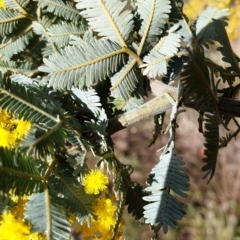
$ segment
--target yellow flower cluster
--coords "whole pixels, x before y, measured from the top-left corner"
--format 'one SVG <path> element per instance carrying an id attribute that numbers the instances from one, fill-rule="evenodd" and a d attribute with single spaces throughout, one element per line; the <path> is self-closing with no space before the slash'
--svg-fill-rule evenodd
<path id="1" fill-rule="evenodd" d="M 15 198 L 16 202 L 16 204 L 13 208 L 8 211 L 3 213 L 1 217 L 0 224 L 0 240 L 46 240 L 45 236 L 41 235 L 38 233 L 31 233 L 31 225 L 25 221 L 23 220 L 25 203 L 26 203 L 27 199 L 26 197 L 22 198 Z"/>
<path id="2" fill-rule="evenodd" d="M 116 218 L 115 213 L 116 215 L 117 206 L 115 200 L 110 198 L 106 197 L 105 190 L 107 189 L 108 181 L 108 177 L 100 170 L 91 170 L 89 174 L 87 174 L 83 180 L 84 189 L 87 194 L 97 194 L 101 193 L 99 197 L 93 202 L 93 206 L 94 214 L 96 215 L 96 219 L 92 218 L 90 227 L 88 227 L 87 223 L 80 225 L 76 226 L 76 231 L 80 233 L 84 240 L 92 240 L 96 239 L 103 240 L 108 240 L 112 238 L 113 230 L 114 225 L 115 226 L 116 222 Z M 115 239 L 122 239 L 122 221 L 118 229 L 117 235 Z"/>
<path id="3" fill-rule="evenodd" d="M 102 191 L 106 190 L 108 183 L 108 178 L 102 171 L 95 169 L 97 170 L 90 170 L 90 173 L 83 179 L 83 183 L 84 189 L 87 194 L 98 194 Z"/>
<path id="4" fill-rule="evenodd" d="M 0 8 L 6 9 L 6 7 L 4 3 L 4 0 L 0 0 Z"/>
<path id="5" fill-rule="evenodd" d="M 239 1 L 223 0 L 187 0 L 189 1 L 185 1 L 184 8 L 183 10 L 191 22 L 195 21 L 198 15 L 200 15 L 205 8 L 209 6 L 214 6 L 218 8 L 218 9 L 229 8 L 230 16 L 230 18 L 228 24 L 227 31 L 231 40 L 237 39 L 240 28 L 240 17 L 239 13 L 240 9 Z"/>
<path id="6" fill-rule="evenodd" d="M 0 135 L 1 137 L 0 142 L 0 146 L 10 148 L 14 146 L 23 138 L 26 133 L 30 128 L 31 127 L 31 123 L 22 119 L 16 119 L 14 118 L 9 114 L 5 111 L 4 110 L 0 112 Z"/>

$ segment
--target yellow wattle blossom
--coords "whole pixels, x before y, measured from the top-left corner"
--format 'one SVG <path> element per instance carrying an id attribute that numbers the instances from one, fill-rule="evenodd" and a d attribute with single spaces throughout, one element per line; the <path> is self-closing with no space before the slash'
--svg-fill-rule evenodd
<path id="1" fill-rule="evenodd" d="M 113 229 L 116 223 L 116 216 L 115 216 L 117 208 L 115 201 L 105 197 L 104 193 L 103 195 L 96 199 L 96 200 L 93 204 L 93 206 L 94 212 L 97 217 L 96 221 L 93 217 L 91 220 L 91 225 L 89 228 L 87 224 L 79 225 L 75 228 L 77 232 L 81 233 L 82 236 L 84 240 L 89 240 L 87 239 L 95 240 L 93 239 L 106 240 L 110 240 L 112 237 L 113 233 Z M 122 223 L 124 222 L 121 222 L 115 239 L 121 239 L 122 235 Z"/>
<path id="2" fill-rule="evenodd" d="M 45 236 L 38 233 L 31 233 L 31 225 L 25 221 L 23 220 L 25 203 L 26 203 L 28 197 L 18 198 L 17 197 L 12 199 L 16 204 L 14 207 L 7 212 L 4 212 L 1 217 L 0 224 L 0 240 L 46 240 Z"/>
<path id="3" fill-rule="evenodd" d="M 3 240 L 17 240 L 15 239 L 22 240 L 29 240 L 30 230 L 30 226 L 26 225 L 21 219 L 16 218 L 10 213 L 3 213 L 1 222 L 0 223 L 0 239 Z"/>
<path id="4" fill-rule="evenodd" d="M 4 0 L 0 0 L 0 8 L 6 9 L 6 7 L 4 3 Z"/>
<path id="5" fill-rule="evenodd" d="M 198 16 L 202 13 L 205 8 L 209 6 L 214 7 L 218 7 L 216 8 L 221 9 L 228 8 L 230 13 L 229 17 L 228 26 L 226 27 L 227 33 L 228 33 L 231 40 L 237 39 L 240 28 L 240 17 L 239 13 L 240 9 L 239 1 L 223 0 L 187 0 L 189 1 L 184 1 L 184 8 L 183 10 L 189 19 L 190 23 L 191 23 L 196 20 Z"/>
<path id="6" fill-rule="evenodd" d="M 31 123 L 22 119 L 16 119 L 11 116 L 11 114 L 10 114 L 3 110 L 3 111 L 0 112 L 0 135 L 1 137 L 0 142 L 0 146 L 10 148 L 14 146 L 23 138 L 26 133 L 30 128 L 31 127 Z"/>
<path id="7" fill-rule="evenodd" d="M 108 183 L 108 179 L 107 175 L 106 175 L 100 170 L 96 169 L 94 170 L 90 170 L 90 171 L 85 177 L 83 180 L 83 184 L 85 192 L 88 194 L 98 194 L 102 191 L 106 190 Z"/>

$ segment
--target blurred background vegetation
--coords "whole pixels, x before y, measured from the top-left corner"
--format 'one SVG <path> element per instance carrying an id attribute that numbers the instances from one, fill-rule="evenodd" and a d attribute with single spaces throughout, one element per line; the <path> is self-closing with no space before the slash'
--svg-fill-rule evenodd
<path id="1" fill-rule="evenodd" d="M 202 164 L 201 158 L 203 153 L 203 139 L 197 130 L 198 126 L 197 120 L 198 114 L 192 110 L 187 110 L 187 114 L 182 115 L 178 123 L 182 126 L 178 130 L 178 144 L 179 154 L 184 158 L 190 177 L 190 181 L 191 187 L 188 198 L 183 200 L 188 206 L 187 213 L 179 225 L 177 229 L 173 229 L 166 235 L 161 235 L 158 239 L 168 240 L 240 240 L 240 136 L 230 142 L 227 148 L 224 148 L 219 151 L 218 162 L 215 175 L 211 182 L 207 185 L 207 180 L 202 180 L 202 174 L 201 170 Z M 153 120 L 148 120 L 137 124 L 127 129 L 120 131 L 113 136 L 113 140 L 115 144 L 116 154 L 120 160 L 133 166 L 135 170 L 132 176 L 134 180 L 139 182 L 144 185 L 148 175 L 152 167 L 157 164 L 160 152 L 156 152 L 167 142 L 167 136 L 160 136 L 154 146 L 148 148 L 153 129 Z M 189 18 L 191 24 L 206 6 L 215 6 L 219 8 L 229 8 L 230 14 L 229 25 L 227 29 L 233 48 L 238 55 L 240 55 L 240 0 L 192 0 L 185 1 L 184 12 Z M 125 225 L 124 236 L 126 240 L 146 240 L 151 238 L 152 234 L 148 226 L 139 226 L 139 222 L 127 214 L 125 214 Z"/>

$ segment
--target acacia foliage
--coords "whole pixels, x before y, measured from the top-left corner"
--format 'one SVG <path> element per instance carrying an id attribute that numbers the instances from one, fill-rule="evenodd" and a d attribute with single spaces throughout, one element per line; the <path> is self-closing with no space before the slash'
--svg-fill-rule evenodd
<path id="1" fill-rule="evenodd" d="M 166 234 L 169 227 L 176 227 L 178 222 L 186 212 L 186 205 L 181 202 L 179 196 L 185 198 L 189 189 L 189 179 L 182 157 L 178 155 L 175 144 L 178 115 L 182 112 L 185 106 L 192 107 L 200 113 L 199 128 L 205 138 L 203 165 L 204 177 L 212 178 L 216 167 L 218 149 L 228 143 L 235 134 L 220 138 L 218 125 L 223 125 L 227 131 L 227 125 L 233 116 L 223 114 L 219 109 L 219 93 L 230 100 L 234 96 L 235 80 L 240 74 L 239 59 L 232 49 L 225 29 L 229 12 L 212 7 L 208 8 L 190 26 L 183 10 L 183 2 L 179 0 L 147 0 L 130 1 L 110 0 L 77 0 L 73 1 L 53 0 L 30 1 L 16 0 L 5 0 L 6 9 L 0 8 L 0 55 L 1 84 L 0 89 L 0 107 L 14 115 L 32 123 L 31 129 L 17 146 L 12 149 L 1 148 L 0 162 L 1 194 L 31 195 L 26 210 L 26 217 L 32 224 L 35 230 L 48 233 L 47 238 L 56 239 L 61 228 L 62 239 L 68 239 L 70 234 L 68 216 L 73 213 L 81 223 L 88 221 L 94 213 L 91 205 L 95 197 L 85 193 L 82 184 L 82 180 L 88 171 L 86 153 L 91 152 L 100 158 L 98 166 L 103 164 L 109 173 L 114 175 L 113 189 L 116 195 L 120 197 L 113 237 L 114 239 L 122 216 L 124 204 L 128 205 L 128 212 L 140 221 L 152 225 L 156 236 L 161 227 Z M 132 167 L 120 162 L 114 154 L 114 147 L 110 137 L 112 133 L 123 127 L 127 127 L 132 116 L 139 120 L 154 115 L 156 125 L 153 140 L 161 133 L 165 110 L 172 108 L 168 129 L 170 139 L 163 150 L 158 163 L 150 172 L 147 186 L 141 186 L 131 180 Z M 159 104 L 150 103 L 152 114 L 144 114 L 144 98 L 153 78 L 163 82 L 167 85 L 179 79 L 177 87 L 162 87 L 157 100 Z M 222 56 L 222 61 L 228 65 L 219 65 L 205 56 L 206 49 L 213 44 Z M 44 214 L 33 213 L 36 205 Z M 228 85 L 224 90 L 219 87 L 221 81 Z M 121 119 L 127 120 L 124 125 Z M 48 223 L 41 226 L 42 221 Z"/>

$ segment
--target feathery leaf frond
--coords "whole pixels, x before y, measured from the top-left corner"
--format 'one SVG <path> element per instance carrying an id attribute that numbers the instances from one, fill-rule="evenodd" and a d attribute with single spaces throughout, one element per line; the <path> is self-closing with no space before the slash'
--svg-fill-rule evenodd
<path id="1" fill-rule="evenodd" d="M 146 218 L 146 223 L 150 223 L 151 225 L 158 224 L 155 229 L 156 234 L 162 226 L 165 234 L 168 230 L 168 227 L 176 227 L 177 221 L 181 219 L 185 213 L 185 205 L 178 201 L 175 197 L 170 194 L 170 190 L 174 191 L 178 195 L 185 198 L 187 195 L 185 192 L 189 190 L 189 178 L 186 172 L 182 158 L 176 155 L 176 149 L 170 148 L 167 152 L 160 157 L 160 161 L 152 170 L 150 174 L 151 178 L 149 182 L 151 185 L 144 190 L 152 192 L 149 196 L 142 197 L 146 201 L 152 202 L 144 206 L 144 218 Z"/>
<path id="2" fill-rule="evenodd" d="M 138 184 L 135 184 L 131 187 L 133 188 L 127 188 L 127 192 L 125 205 L 129 206 L 127 207 L 128 213 L 131 213 L 134 218 L 140 220 L 143 216 L 143 208 L 146 203 L 142 198 L 142 197 L 146 195 L 144 188 Z"/>
<path id="3" fill-rule="evenodd" d="M 48 154 L 52 154 L 56 152 L 57 151 L 59 151 L 65 147 L 66 131 L 66 129 L 62 126 L 61 122 L 55 122 L 49 121 L 41 124 L 37 124 L 33 125 L 21 142 L 19 147 L 21 151 L 26 153 L 26 155 L 31 156 L 38 157 L 38 158 L 46 156 Z"/>
<path id="4" fill-rule="evenodd" d="M 42 186 L 42 178 L 37 168 L 34 163 L 33 159 L 25 156 L 13 150 L 10 150 L 6 148 L 0 147 L 0 188 L 3 192 L 7 192 L 11 191 L 11 193 L 18 195 L 30 194 L 36 192 L 40 190 Z"/>
<path id="5" fill-rule="evenodd" d="M 178 51 L 179 46 L 180 48 L 180 42 L 181 36 L 177 33 L 172 32 L 178 27 L 174 26 L 173 28 L 169 30 L 169 34 L 165 37 L 161 38 L 161 39 L 150 52 L 147 56 L 145 56 L 143 60 L 146 64 L 141 65 L 141 67 L 146 67 L 146 68 L 143 73 L 145 75 L 149 75 L 149 77 L 154 79 L 158 76 L 161 76 L 167 73 L 167 68 L 168 62 Z"/>
<path id="6" fill-rule="evenodd" d="M 210 175 L 209 180 L 209 182 L 212 178 L 214 174 L 216 167 L 219 139 L 219 127 L 218 118 L 219 117 L 214 114 L 208 113 L 206 113 L 204 117 L 205 127 L 204 132 L 203 134 L 205 138 L 205 142 L 204 144 L 205 148 L 204 153 L 205 157 L 203 158 L 203 162 L 206 164 L 202 167 L 202 171 L 205 171 L 204 178 L 205 178 L 209 175 Z"/>
<path id="7" fill-rule="evenodd" d="M 6 40 L 8 41 L 3 41 L 0 46 L 0 54 L 1 54 L 8 59 L 9 59 L 15 54 L 19 54 L 17 53 L 21 52 L 26 49 L 26 47 L 29 43 L 30 39 L 32 39 L 34 35 L 33 31 L 31 26 L 29 27 L 16 36 Z"/>
<path id="8" fill-rule="evenodd" d="M 86 194 L 82 185 L 79 185 L 76 181 L 72 174 L 66 174 L 66 173 L 63 175 L 58 175 L 55 177 L 51 177 L 50 180 L 50 184 L 55 187 L 54 188 L 59 197 L 62 198 L 62 202 L 63 201 L 66 208 L 67 209 L 74 214 L 83 221 L 84 221 L 90 217 L 93 213 L 92 207 L 92 203 L 95 199 L 96 197 L 94 195 Z"/>
<path id="9" fill-rule="evenodd" d="M 229 41 L 227 33 L 225 28 L 227 24 L 223 21 L 218 19 L 219 20 L 212 19 L 212 21 L 205 30 L 203 34 L 201 36 L 200 43 L 206 47 L 207 48 L 208 48 L 208 44 L 214 44 L 214 42 L 218 42 L 222 45 L 217 48 L 217 50 L 221 52 L 223 56 L 222 60 L 230 64 L 231 66 L 226 69 L 230 72 L 232 71 L 240 73 L 240 70 L 238 65 L 238 61 L 236 56 L 232 49 L 230 41 Z"/>
<path id="10" fill-rule="evenodd" d="M 216 97 L 210 87 L 209 72 L 205 60 L 203 49 L 200 44 L 192 48 L 192 50 L 189 55 L 190 59 L 184 66 L 182 71 L 180 75 L 182 84 L 184 91 L 184 98 L 188 101 L 194 101 L 196 104 L 197 110 L 202 112 L 206 111 L 210 112 L 214 112 L 217 114 L 218 110 L 217 105 L 218 105 Z"/>
<path id="11" fill-rule="evenodd" d="M 83 36 L 87 29 L 84 25 L 77 25 L 70 23 L 61 24 L 63 23 L 59 24 L 55 24 L 48 28 L 48 35 L 50 36 L 49 41 L 56 43 L 58 47 L 62 47 L 68 45 L 71 39 L 71 36 L 76 36 L 78 37 Z"/>
<path id="12" fill-rule="evenodd" d="M 111 42 L 107 40 L 102 40 L 92 39 L 91 43 L 84 43 L 80 46 L 68 46 L 59 53 L 55 53 L 50 56 L 49 55 L 49 59 L 44 58 L 45 66 L 41 66 L 38 70 L 49 73 L 44 80 L 45 82 L 49 82 L 49 86 L 53 86 L 53 88 L 63 89 L 67 89 L 69 90 L 73 87 L 78 87 L 82 88 L 85 86 L 89 87 L 99 81 L 104 80 L 108 76 L 117 71 L 119 67 L 125 62 L 125 50 L 118 45 Z"/>
<path id="13" fill-rule="evenodd" d="M 25 16 L 21 15 L 19 15 L 19 13 L 15 11 L 7 9 L 1 9 L 0 7 L 0 35 L 3 36 L 13 33 L 14 30 L 16 30 L 16 28 L 18 25 L 21 19 L 25 18 Z"/>
<path id="14" fill-rule="evenodd" d="M 169 22 L 174 23 L 180 26 L 180 28 L 177 32 L 178 34 L 182 36 L 184 41 L 189 44 L 191 43 L 194 37 L 186 19 L 184 14 L 183 13 L 183 1 L 181 0 L 171 0 L 171 5 L 172 7 L 171 12 L 169 15 Z"/>
<path id="15" fill-rule="evenodd" d="M 129 39 L 131 31 L 133 30 L 133 16 L 130 10 L 125 10 L 125 8 L 127 1 L 123 2 L 119 0 L 87 0 L 89 1 L 81 0 L 74 0 L 77 2 L 76 7 L 81 10 L 81 14 L 89 23 L 89 24 L 94 31 L 99 33 L 99 36 L 107 38 L 114 42 L 118 42 L 122 47 L 125 46 Z"/>
<path id="16" fill-rule="evenodd" d="M 41 103 L 43 99 L 34 92 L 26 88 L 26 86 L 22 86 L 7 79 L 0 87 L 0 105 L 2 109 L 6 109 L 9 112 L 25 119 L 32 122 L 37 123 L 44 123 L 50 120 L 57 122 L 57 116 L 53 116 L 47 113 L 44 107 L 41 108 L 42 104 Z"/>
<path id="17" fill-rule="evenodd" d="M 47 11 L 52 13 L 57 16 L 62 17 L 67 20 L 68 20 L 72 21 L 76 23 L 80 21 L 81 19 L 79 12 L 70 1 L 64 1 L 64 2 L 61 0 L 38 0 L 38 5 L 43 9 L 47 8 L 46 9 Z"/>
<path id="18" fill-rule="evenodd" d="M 116 98 L 122 98 L 126 101 L 136 89 L 137 88 L 142 86 L 139 86 L 139 79 L 140 79 L 138 71 L 136 64 L 136 60 L 130 57 L 128 61 L 119 72 L 118 72 L 112 77 L 111 78 L 111 82 L 112 86 L 110 90 L 111 90 L 111 95 Z"/>
<path id="19" fill-rule="evenodd" d="M 26 8 L 30 1 L 31 0 L 4 0 L 4 3 L 7 8 L 13 9 L 19 12 L 24 12 L 24 10 L 22 9 Z"/>
<path id="20" fill-rule="evenodd" d="M 70 236 L 70 226 L 65 208 L 57 203 L 57 202 L 52 195 L 52 191 L 47 189 L 43 192 L 39 193 L 29 196 L 29 200 L 26 205 L 25 218 L 30 221 L 33 226 L 32 232 L 36 231 L 46 234 L 47 239 L 56 240 L 69 240 Z"/>
<path id="21" fill-rule="evenodd" d="M 207 9 L 203 11 L 203 12 L 198 18 L 196 22 L 196 36 L 199 40 L 207 29 L 211 24 L 213 20 L 213 19 L 222 21 L 227 25 L 226 21 L 229 14 L 227 9 L 218 10 L 216 7 L 208 7 Z"/>
<path id="22" fill-rule="evenodd" d="M 155 42 L 157 39 L 162 33 L 164 26 L 168 19 L 171 8 L 170 1 L 168 0 L 151 0 L 147 1 L 143 0 L 138 0 L 136 6 L 137 6 L 137 10 L 140 15 L 142 22 L 141 27 L 139 33 L 142 38 L 138 52 L 139 56 L 142 51 L 144 45 L 146 40 L 149 44 L 151 42 Z"/>
<path id="23" fill-rule="evenodd" d="M 75 96 L 79 99 L 86 104 L 89 109 L 93 109 L 93 110 L 98 107 L 101 107 L 100 97 L 98 96 L 96 91 L 93 89 L 83 90 L 76 88 L 72 88 L 71 90 L 74 96 Z"/>
<path id="24" fill-rule="evenodd" d="M 9 71 L 16 74 L 26 74 L 27 76 L 31 74 L 33 70 L 33 64 L 28 62 L 12 61 L 4 61 L 0 60 L 0 71 L 3 73 L 7 73 L 5 72 Z"/>

